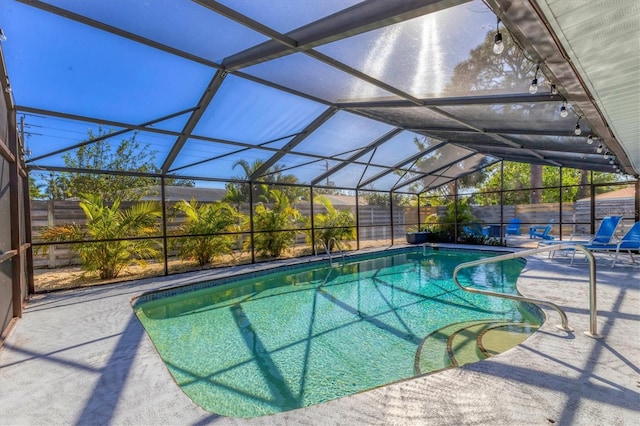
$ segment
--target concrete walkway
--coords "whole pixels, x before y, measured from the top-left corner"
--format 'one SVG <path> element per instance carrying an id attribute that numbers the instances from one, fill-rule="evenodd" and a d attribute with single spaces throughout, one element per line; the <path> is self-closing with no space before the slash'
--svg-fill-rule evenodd
<path id="1" fill-rule="evenodd" d="M 164 288 L 228 273 L 221 270 L 34 296 L 0 351 L 0 425 L 107 425 L 301 424 L 314 425 L 408 424 L 425 425 L 550 425 L 640 425 L 640 267 L 625 263 L 612 270 L 609 259 L 598 258 L 598 330 L 603 339 L 592 339 L 584 334 L 589 324 L 588 267 L 580 261 L 570 268 L 567 257 L 559 256 L 553 260 L 539 254 L 530 258 L 517 284 L 524 295 L 553 301 L 564 308 L 575 331 L 569 334 L 556 328 L 561 320 L 555 311 L 546 309 L 547 321 L 539 331 L 519 346 L 485 361 L 393 384 L 316 406 L 256 419 L 230 419 L 206 412 L 191 402 L 173 381 L 131 308 L 130 298 L 148 290 Z M 244 271 L 260 266 L 239 267 Z"/>

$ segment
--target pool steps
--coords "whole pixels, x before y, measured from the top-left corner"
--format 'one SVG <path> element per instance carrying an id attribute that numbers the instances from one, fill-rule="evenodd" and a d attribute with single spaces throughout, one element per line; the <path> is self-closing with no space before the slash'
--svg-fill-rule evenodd
<path id="1" fill-rule="evenodd" d="M 426 336 L 420 344 L 416 352 L 414 367 L 416 374 L 424 374 L 442 370 L 480 361 L 505 351 L 516 346 L 528 338 L 537 327 L 528 323 L 512 322 L 500 320 L 482 320 L 478 321 L 468 321 L 448 325 Z"/>

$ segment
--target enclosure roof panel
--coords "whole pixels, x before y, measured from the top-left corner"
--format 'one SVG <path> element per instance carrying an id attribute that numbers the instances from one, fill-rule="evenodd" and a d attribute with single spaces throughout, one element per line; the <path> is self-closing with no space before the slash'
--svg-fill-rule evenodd
<path id="1" fill-rule="evenodd" d="M 195 2 L 170 0 L 138 1 L 120 0 L 98 1 L 44 0 L 43 3 L 77 14 L 84 18 L 99 22 L 163 45 L 212 62 L 220 62 L 223 58 L 236 52 L 265 41 L 267 37 L 232 20 L 213 12 Z M 197 40 L 206 41 L 214 40 L 217 42 L 193 42 Z"/>
<path id="2" fill-rule="evenodd" d="M 391 130 L 391 126 L 343 111 L 337 113 L 304 139 L 300 144 L 294 147 L 292 151 L 330 156 L 345 156 L 359 150 L 362 150 L 374 140 Z"/>
<path id="3" fill-rule="evenodd" d="M 211 68 L 87 25 L 18 3 L 12 3 L 9 11 L 20 16 L 16 22 L 2 13 L 0 21 L 4 24 L 11 21 L 10 30 L 17 43 L 3 43 L 2 47 L 8 64 L 12 92 L 18 104 L 36 108 L 132 123 L 141 123 L 195 106 L 213 73 Z"/>
<path id="4" fill-rule="evenodd" d="M 235 0 L 219 0 L 220 3 L 246 16 L 282 33 L 286 33 L 297 28 L 304 26 L 362 2 L 362 0 L 327 0 L 312 2 L 307 2 L 302 6 L 299 1 L 293 0 L 270 0 L 267 8 L 263 2 Z"/>
<path id="5" fill-rule="evenodd" d="M 388 91 L 322 61 L 301 53 L 296 53 L 252 66 L 241 70 L 245 73 L 279 85 L 285 86 L 308 95 L 319 98 L 332 103 L 366 101 L 378 99 L 391 99 L 398 98 Z"/>
<path id="6" fill-rule="evenodd" d="M 486 29 L 495 26 L 495 17 L 481 1 L 476 1 L 459 5 L 317 47 L 317 50 L 364 73 L 393 86 L 416 98 L 426 98 L 460 96 L 469 95 L 468 88 L 474 94 L 517 93 L 529 85 L 525 76 L 521 76 L 521 88 L 516 86 L 506 79 L 495 79 L 492 85 L 481 86 L 470 80 L 471 73 L 456 72 L 456 68 L 462 68 L 471 58 L 471 51 L 483 43 L 488 34 Z"/>
<path id="7" fill-rule="evenodd" d="M 256 144 L 262 143 L 296 134 L 301 131 L 319 114 L 326 109 L 326 106 L 255 82 L 229 75 L 224 80 L 193 131 L 194 135 L 231 140 Z"/>
<path id="8" fill-rule="evenodd" d="M 258 179 L 279 168 L 289 168 L 299 184 L 421 192 L 464 176 L 500 159 L 536 164 L 613 171 L 599 147 L 613 155 L 615 164 L 628 174 L 638 175 L 638 119 L 640 106 L 631 102 L 640 67 L 629 42 L 619 44 L 624 51 L 602 62 L 589 55 L 592 42 L 578 30 L 584 21 L 610 44 L 617 38 L 636 39 L 640 31 L 630 23 L 640 20 L 638 6 L 630 0 L 591 10 L 574 2 L 541 1 L 538 10 L 531 3 L 502 0 L 410 0 L 396 3 L 384 0 L 330 0 L 319 2 L 272 1 L 268 4 L 240 0 L 76 1 L 66 0 L 1 0 L 0 24 L 7 38 L 0 45 L 7 72 L 1 86 L 12 95 L 29 147 L 26 165 L 33 170 L 48 160 L 64 167 L 64 156 L 92 143 L 87 132 L 102 130 L 138 135 L 150 144 L 161 173 L 199 176 L 205 179 Z M 255 166 L 250 176 L 240 176 L 239 160 Z M 497 30 L 503 37 L 503 53 L 493 53 Z M 617 28 L 614 17 L 629 14 Z M 620 106 L 613 100 L 622 95 Z"/>

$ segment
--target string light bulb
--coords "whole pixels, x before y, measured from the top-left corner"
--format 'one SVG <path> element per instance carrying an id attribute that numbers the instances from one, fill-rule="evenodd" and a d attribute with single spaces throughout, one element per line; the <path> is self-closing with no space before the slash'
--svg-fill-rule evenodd
<path id="1" fill-rule="evenodd" d="M 553 95 L 557 95 L 558 93 L 557 88 L 555 84 L 551 84 L 551 94 Z"/>
<path id="2" fill-rule="evenodd" d="M 497 17 L 496 32 L 497 30 L 494 40 L 493 50 L 494 54 L 498 55 L 502 53 L 504 49 L 504 45 L 501 33 L 500 34 L 499 27 L 500 19 L 498 18 Z"/>
<path id="3" fill-rule="evenodd" d="M 596 150 L 597 153 L 602 153 L 603 151 L 603 145 L 601 144 L 599 144 Z"/>
<path id="4" fill-rule="evenodd" d="M 539 70 L 539 66 L 536 66 L 536 69 L 534 77 L 529 88 L 529 93 L 532 94 L 536 94 L 538 90 L 538 82 L 537 75 Z"/>
<path id="5" fill-rule="evenodd" d="M 7 38 L 3 30 L 3 29 L 0 28 L 0 41 L 6 41 Z"/>
<path id="6" fill-rule="evenodd" d="M 574 134 L 577 136 L 581 135 L 582 131 L 580 127 L 579 120 L 580 120 L 578 117 L 578 120 L 574 130 Z"/>
<path id="7" fill-rule="evenodd" d="M 592 144 L 594 139 L 592 135 L 590 134 L 587 139 L 587 144 L 591 145 Z"/>
<path id="8" fill-rule="evenodd" d="M 568 115 L 568 111 L 566 107 L 566 101 L 563 101 L 563 103 L 560 109 L 560 115 L 562 118 L 566 118 Z"/>

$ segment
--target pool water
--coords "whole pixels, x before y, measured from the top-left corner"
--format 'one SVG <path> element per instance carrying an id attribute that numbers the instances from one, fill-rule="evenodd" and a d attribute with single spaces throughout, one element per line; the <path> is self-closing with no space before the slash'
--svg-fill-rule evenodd
<path id="1" fill-rule="evenodd" d="M 541 316 L 535 314 L 536 309 L 515 301 L 466 293 L 456 287 L 451 278 L 454 266 L 491 254 L 440 250 L 436 251 L 406 251 L 338 266 L 325 263 L 259 276 L 166 297 L 143 297 L 134 302 L 135 311 L 177 383 L 196 404 L 213 413 L 234 417 L 255 417 L 317 404 L 422 374 L 483 359 L 469 341 L 476 339 L 486 356 L 505 350 L 504 335 L 519 335 L 507 349 L 525 338 L 540 324 Z M 515 282 L 523 266 L 523 261 L 513 260 L 469 269 L 459 277 L 464 285 L 473 285 L 500 292 L 515 293 Z"/>

